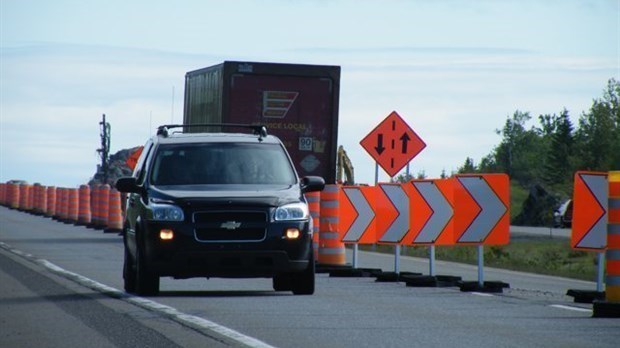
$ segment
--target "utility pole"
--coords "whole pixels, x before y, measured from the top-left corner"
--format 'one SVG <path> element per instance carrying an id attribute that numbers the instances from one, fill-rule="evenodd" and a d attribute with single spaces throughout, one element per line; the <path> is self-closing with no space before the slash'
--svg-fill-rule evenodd
<path id="1" fill-rule="evenodd" d="M 105 119 L 105 114 L 103 114 L 101 123 L 99 122 L 101 130 L 100 137 L 101 135 L 101 148 L 96 151 L 100 153 L 101 159 L 101 170 L 103 177 L 103 183 L 106 184 L 108 183 L 108 170 L 109 172 L 108 164 L 110 145 L 110 138 L 111 128 L 109 123 Z"/>

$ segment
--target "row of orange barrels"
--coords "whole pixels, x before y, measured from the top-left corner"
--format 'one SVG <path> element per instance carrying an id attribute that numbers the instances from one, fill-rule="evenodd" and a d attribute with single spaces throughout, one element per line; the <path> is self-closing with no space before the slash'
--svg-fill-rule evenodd
<path id="1" fill-rule="evenodd" d="M 78 188 L 68 188 L 49 186 L 38 184 L 33 185 L 8 182 L 10 183 L 0 183 L 0 205 L 37 215 L 49 217 L 62 222 L 102 229 L 107 232 L 121 231 L 123 227 L 122 198 L 120 193 L 108 185 L 82 185 Z"/>
<path id="2" fill-rule="evenodd" d="M 48 187 L 37 184 L 32 185 L 8 182 L 0 184 L 0 204 L 15 209 L 54 218 L 58 221 L 102 229 L 106 231 L 121 231 L 123 226 L 123 211 L 121 194 L 115 189 L 107 185 L 82 185 L 77 189 L 72 188 Z M 322 192 L 314 192 L 306 194 L 310 212 L 313 222 L 313 239 L 315 258 L 319 264 L 334 265 L 345 265 L 345 247 L 341 240 L 341 235 L 338 230 L 339 220 L 339 187 L 335 185 L 327 185 Z"/>

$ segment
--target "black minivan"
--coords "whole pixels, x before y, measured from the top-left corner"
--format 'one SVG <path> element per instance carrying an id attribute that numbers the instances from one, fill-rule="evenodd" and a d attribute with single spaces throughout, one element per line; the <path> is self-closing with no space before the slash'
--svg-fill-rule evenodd
<path id="1" fill-rule="evenodd" d="M 295 294 L 313 294 L 315 271 L 312 241 L 312 223 L 304 193 L 323 190 L 324 180 L 319 177 L 306 177 L 299 179 L 286 149 L 278 138 L 268 134 L 263 126 L 247 126 L 254 130 L 254 134 L 232 133 L 171 133 L 169 129 L 189 127 L 186 125 L 159 126 L 157 135 L 147 141 L 131 177 L 120 178 L 115 185 L 119 191 L 128 193 L 123 234 L 125 252 L 123 274 L 125 291 L 142 295 L 158 295 L 160 277 L 172 277 L 178 279 L 197 277 L 229 277 L 238 278 L 261 277 L 273 278 L 273 288 L 277 291 L 291 291 Z"/>

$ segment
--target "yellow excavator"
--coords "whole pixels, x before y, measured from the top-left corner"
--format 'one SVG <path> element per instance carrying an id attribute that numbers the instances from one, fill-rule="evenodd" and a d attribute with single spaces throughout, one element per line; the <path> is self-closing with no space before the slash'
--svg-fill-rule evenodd
<path id="1" fill-rule="evenodd" d="M 354 169 L 352 164 L 347 154 L 342 145 L 340 145 L 338 149 L 337 156 L 337 171 L 336 178 L 337 182 L 346 185 L 353 185 L 355 181 L 354 180 Z M 343 178 L 343 173 L 344 175 L 344 181 Z"/>

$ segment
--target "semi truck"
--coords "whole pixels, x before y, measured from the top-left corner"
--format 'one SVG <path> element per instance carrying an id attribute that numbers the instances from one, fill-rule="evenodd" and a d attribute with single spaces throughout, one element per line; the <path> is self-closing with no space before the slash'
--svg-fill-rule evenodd
<path id="1" fill-rule="evenodd" d="M 285 145 L 300 177 L 309 176 L 322 176 L 326 183 L 336 183 L 337 140 L 340 76 L 341 66 L 229 61 L 185 73 L 184 124 L 219 124 L 223 123 L 261 125 L 266 126 L 270 134 L 276 135 Z M 194 127 L 187 130 L 194 132 L 216 132 L 222 130 L 215 127 Z"/>

